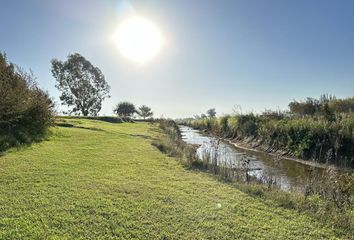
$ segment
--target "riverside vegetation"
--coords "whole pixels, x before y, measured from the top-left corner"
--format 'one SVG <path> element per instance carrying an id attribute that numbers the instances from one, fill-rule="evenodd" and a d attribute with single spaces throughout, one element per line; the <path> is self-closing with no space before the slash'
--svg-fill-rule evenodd
<path id="1" fill-rule="evenodd" d="M 160 128 L 166 133 L 165 137 L 155 141 L 153 143 L 159 150 L 170 155 L 178 158 L 187 169 L 193 169 L 199 171 L 205 171 L 215 175 L 222 182 L 228 183 L 247 194 L 265 201 L 271 200 L 283 208 L 296 210 L 302 213 L 308 214 L 316 218 L 339 233 L 352 239 L 354 230 L 354 185 L 354 174 L 350 172 L 338 175 L 336 169 L 330 168 L 323 172 L 324 176 L 314 176 L 308 180 L 305 193 L 295 192 L 285 192 L 272 185 L 272 178 L 265 182 L 255 179 L 251 179 L 247 174 L 247 162 L 243 163 L 239 169 L 231 169 L 224 165 L 219 165 L 217 157 L 209 154 L 201 159 L 196 156 L 196 146 L 190 145 L 184 142 L 181 138 L 178 126 L 173 120 L 164 120 L 160 122 Z"/>
<path id="2" fill-rule="evenodd" d="M 187 169 L 174 158 L 163 154 L 151 144 L 159 139 L 163 140 L 168 137 L 153 123 L 111 123 L 106 121 L 70 118 L 60 118 L 56 120 L 60 126 L 51 128 L 52 135 L 45 141 L 20 149 L 10 149 L 0 160 L 0 239 L 230 239 L 296 239 L 347 239 L 351 236 L 341 228 L 333 226 L 307 213 L 280 204 L 274 200 L 256 196 L 253 191 L 246 192 L 216 179 L 212 175 L 202 171 Z M 312 197 L 313 204 L 320 200 Z"/>
<path id="3" fill-rule="evenodd" d="M 309 98 L 302 102 L 293 101 L 289 105 L 290 111 L 286 112 L 274 111 L 267 111 L 261 114 L 241 114 L 225 115 L 218 118 L 214 117 L 198 116 L 194 119 L 188 119 L 181 122 L 197 129 L 206 131 L 220 137 L 252 144 L 254 146 L 263 146 L 269 152 L 279 152 L 283 155 L 291 156 L 315 162 L 322 163 L 331 164 L 342 167 L 354 167 L 354 115 L 352 112 L 354 109 L 354 98 L 342 99 L 337 99 L 331 96 L 323 95 L 319 100 L 315 99 Z"/>

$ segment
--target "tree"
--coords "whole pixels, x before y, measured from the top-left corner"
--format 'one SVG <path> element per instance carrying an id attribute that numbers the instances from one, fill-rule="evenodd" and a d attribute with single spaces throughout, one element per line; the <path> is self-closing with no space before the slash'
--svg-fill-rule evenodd
<path id="1" fill-rule="evenodd" d="M 153 112 L 150 110 L 152 109 L 144 105 L 143 104 L 140 108 L 139 106 L 139 110 L 138 114 L 142 117 L 143 117 L 144 121 L 147 117 L 149 117 L 153 116 Z"/>
<path id="2" fill-rule="evenodd" d="M 104 76 L 100 69 L 94 66 L 80 54 L 76 53 L 68 56 L 67 61 L 63 62 L 54 58 L 51 62 L 52 64 L 52 73 L 57 82 L 56 86 L 61 92 L 60 100 L 62 101 L 62 104 L 72 108 L 70 113 L 76 113 L 78 112 L 85 116 L 90 115 L 96 116 L 101 109 L 103 100 L 108 96 L 110 88 L 106 81 Z"/>
<path id="3" fill-rule="evenodd" d="M 210 108 L 212 109 L 207 110 L 207 114 L 209 118 L 212 118 L 216 116 L 216 113 L 215 108 Z"/>
<path id="4" fill-rule="evenodd" d="M 132 103 L 124 101 L 125 102 L 122 102 L 118 103 L 114 110 L 114 114 L 115 112 L 119 117 L 130 118 L 133 114 L 137 112 L 135 107 Z"/>

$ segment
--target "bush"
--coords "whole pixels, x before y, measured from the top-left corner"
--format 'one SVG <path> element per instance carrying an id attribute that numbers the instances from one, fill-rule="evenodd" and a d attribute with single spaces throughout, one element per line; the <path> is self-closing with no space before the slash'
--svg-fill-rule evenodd
<path id="1" fill-rule="evenodd" d="M 11 147 L 37 140 L 45 136 L 49 127 L 53 122 L 53 104 L 47 93 L 41 90 L 37 85 L 32 74 L 28 74 L 11 63 L 8 63 L 6 56 L 0 53 L 0 151 L 3 151 Z"/>

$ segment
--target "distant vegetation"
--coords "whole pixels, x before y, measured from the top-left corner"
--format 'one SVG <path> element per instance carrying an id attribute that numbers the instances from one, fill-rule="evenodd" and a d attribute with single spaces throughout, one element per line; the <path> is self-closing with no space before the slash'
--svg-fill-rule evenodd
<path id="1" fill-rule="evenodd" d="M 340 113 L 354 113 L 354 97 L 342 99 L 338 99 L 334 96 L 330 95 L 322 95 L 319 99 L 311 98 L 307 98 L 303 101 L 294 101 L 289 103 L 289 108 L 291 113 L 298 115 L 305 116 L 323 116 L 327 118 L 327 120 L 335 120 L 334 115 L 335 113 L 339 114 Z"/>
<path id="2" fill-rule="evenodd" d="M 140 117 L 142 117 L 145 121 L 145 119 L 153 116 L 153 112 L 152 112 L 150 107 L 143 105 L 140 108 L 139 106 L 138 113 Z"/>
<path id="3" fill-rule="evenodd" d="M 230 115 L 226 115 L 219 117 L 196 117 L 183 122 L 197 129 L 208 131 L 223 138 L 233 139 L 267 147 L 268 151 L 278 151 L 288 155 L 318 162 L 334 164 L 338 166 L 349 166 L 354 167 L 354 116 L 353 112 L 354 106 L 354 98 L 338 99 L 332 96 L 324 95 L 318 99 L 308 98 L 304 101 L 294 101 L 289 104 L 289 111 L 282 112 L 278 111 L 266 111 L 261 114 L 243 114 L 237 113 Z"/>
<path id="4" fill-rule="evenodd" d="M 114 109 L 113 112 L 119 117 L 126 120 L 131 120 L 134 116 L 136 117 L 135 113 L 136 114 L 144 120 L 146 120 L 146 118 L 152 118 L 153 114 L 150 107 L 143 105 L 137 109 L 133 103 L 125 101 L 118 103 Z"/>
<path id="5" fill-rule="evenodd" d="M 53 122 L 53 103 L 46 92 L 40 89 L 37 85 L 33 74 L 24 71 L 15 65 L 8 62 L 5 54 L 0 54 L 0 94 L 1 98 L 0 105 L 0 152 L 8 148 L 31 142 L 40 139 L 45 136 L 49 127 Z"/>
<path id="6" fill-rule="evenodd" d="M 216 112 L 215 108 L 210 108 L 212 109 L 207 110 L 207 116 L 210 118 L 212 118 L 216 116 Z"/>
<path id="7" fill-rule="evenodd" d="M 114 110 L 114 113 L 118 115 L 119 117 L 126 118 L 130 118 L 134 115 L 133 114 L 137 112 L 137 111 L 134 104 L 126 101 L 125 101 L 117 104 Z"/>

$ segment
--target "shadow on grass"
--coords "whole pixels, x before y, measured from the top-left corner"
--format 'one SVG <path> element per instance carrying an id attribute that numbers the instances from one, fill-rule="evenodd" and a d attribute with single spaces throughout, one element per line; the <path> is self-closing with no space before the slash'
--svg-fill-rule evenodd
<path id="1" fill-rule="evenodd" d="M 38 143 L 45 141 L 48 141 L 52 133 L 50 132 L 48 132 L 45 134 L 40 135 L 28 142 L 19 142 L 19 141 L 12 143 L 12 144 L 0 149 L 0 158 L 6 155 L 9 151 L 16 150 L 16 151 L 21 150 L 28 148 L 33 144 Z"/>
<path id="2" fill-rule="evenodd" d="M 104 130 L 99 128 L 91 127 L 87 127 L 79 126 L 68 123 L 64 123 L 66 122 L 62 123 L 57 123 L 54 125 L 61 127 L 72 128 L 76 128 L 89 130 L 96 131 L 106 131 Z"/>
<path id="3" fill-rule="evenodd" d="M 120 123 L 124 122 L 121 118 L 106 116 L 99 116 L 95 117 L 91 116 L 60 116 L 59 119 L 69 119 L 67 120 L 73 119 L 78 120 L 82 119 L 91 120 L 96 120 L 111 123 Z"/>
<path id="4" fill-rule="evenodd" d="M 150 136 L 141 134 L 129 134 L 129 136 L 143 138 L 144 139 L 155 140 L 157 139 Z"/>

